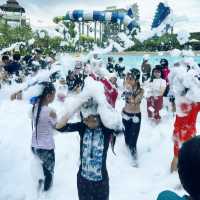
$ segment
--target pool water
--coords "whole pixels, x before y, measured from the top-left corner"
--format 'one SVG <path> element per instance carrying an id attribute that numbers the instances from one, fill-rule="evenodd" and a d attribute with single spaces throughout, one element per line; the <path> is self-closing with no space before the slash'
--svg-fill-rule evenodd
<path id="1" fill-rule="evenodd" d="M 128 68 L 136 68 L 140 69 L 143 60 L 143 56 L 145 55 L 131 55 L 127 54 L 129 55 L 105 55 L 104 54 L 103 59 L 107 64 L 107 58 L 110 56 L 114 57 L 115 63 L 117 62 L 119 57 L 123 57 L 124 59 L 125 66 Z M 169 63 L 169 67 L 173 66 L 174 63 L 183 59 L 183 57 L 179 57 L 169 56 L 163 55 L 165 56 L 157 55 L 149 55 L 149 62 L 152 66 L 152 67 L 159 64 L 161 59 L 164 58 L 166 58 L 167 59 Z M 200 56 L 195 56 L 194 59 L 197 63 L 200 63 Z"/>

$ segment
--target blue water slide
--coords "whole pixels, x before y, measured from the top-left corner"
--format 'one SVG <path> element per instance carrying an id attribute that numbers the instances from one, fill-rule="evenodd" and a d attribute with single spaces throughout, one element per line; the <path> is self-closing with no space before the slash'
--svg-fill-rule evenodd
<path id="1" fill-rule="evenodd" d="M 105 12 L 99 11 L 93 11 L 93 21 L 101 21 L 101 22 L 105 21 Z"/>
<path id="2" fill-rule="evenodd" d="M 64 18 L 66 20 L 71 20 L 76 22 L 83 21 L 97 21 L 101 22 L 110 21 L 113 23 L 117 23 L 120 22 L 124 24 L 130 31 L 134 28 L 138 27 L 138 24 L 131 18 L 126 14 L 122 12 L 111 12 L 99 11 L 87 12 L 83 10 L 74 10 L 71 12 L 67 12 Z M 109 19 L 105 16 L 111 16 Z"/>
<path id="3" fill-rule="evenodd" d="M 118 18 L 118 14 L 116 12 L 112 12 L 111 21 L 111 22 L 116 23 L 117 23 Z"/>
<path id="4" fill-rule="evenodd" d="M 125 18 L 125 14 L 124 13 L 116 12 L 112 12 L 111 21 L 111 22 L 116 23 L 118 23 L 118 21 L 123 22 L 124 18 Z"/>
<path id="5" fill-rule="evenodd" d="M 130 7 L 127 12 L 127 15 L 132 18 L 134 15 L 133 9 Z"/>
<path id="6" fill-rule="evenodd" d="M 77 11 L 73 11 L 72 16 L 73 16 L 73 20 L 76 21 L 80 21 L 80 19 L 83 19 L 83 12 L 84 14 L 83 10 L 75 10 Z"/>
<path id="7" fill-rule="evenodd" d="M 167 17 L 170 13 L 171 12 L 170 7 L 166 6 L 165 4 L 161 2 L 161 4 L 160 2 L 156 11 L 155 18 L 154 16 L 153 22 L 151 28 L 153 28 L 151 29 L 156 28 L 161 25 L 161 24 Z"/>
<path id="8" fill-rule="evenodd" d="M 127 25 L 127 27 L 130 31 L 134 29 L 135 28 L 139 28 L 139 25 L 135 22 L 137 21 L 133 21 Z"/>

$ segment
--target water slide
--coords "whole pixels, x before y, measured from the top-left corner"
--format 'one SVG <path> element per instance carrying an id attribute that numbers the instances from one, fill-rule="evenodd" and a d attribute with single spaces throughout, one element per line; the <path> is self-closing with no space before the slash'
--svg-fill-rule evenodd
<path id="1" fill-rule="evenodd" d="M 135 28 L 138 28 L 138 25 L 136 21 L 128 15 L 133 15 L 133 13 L 129 11 L 128 13 L 120 12 L 116 11 L 110 12 L 112 11 L 90 11 L 78 10 L 74 10 L 72 11 L 67 11 L 66 15 L 63 17 L 57 17 L 57 20 L 60 21 L 65 20 L 69 20 L 77 22 L 86 22 L 90 21 L 97 22 L 105 22 L 120 23 L 124 24 L 127 27 L 129 31 L 131 31 Z"/>
<path id="2" fill-rule="evenodd" d="M 165 4 L 162 2 L 160 2 L 157 8 L 152 24 L 151 28 L 153 29 L 158 27 L 166 20 L 169 15 L 170 15 L 171 11 L 170 7 Z"/>

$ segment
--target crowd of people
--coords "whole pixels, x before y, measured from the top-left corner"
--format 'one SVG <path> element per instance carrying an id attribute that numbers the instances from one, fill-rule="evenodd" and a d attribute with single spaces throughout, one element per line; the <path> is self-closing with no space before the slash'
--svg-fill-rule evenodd
<path id="1" fill-rule="evenodd" d="M 55 160 L 53 130 L 63 133 L 74 132 L 78 132 L 80 136 L 80 165 L 77 177 L 77 184 L 79 200 L 109 200 L 109 178 L 106 165 L 107 155 L 109 144 L 114 148 L 115 140 L 118 135 L 123 132 L 126 144 L 130 153 L 133 167 L 138 167 L 137 141 L 139 136 L 142 117 L 141 108 L 141 102 L 146 99 L 147 111 L 149 120 L 156 125 L 162 122 L 162 118 L 160 112 L 163 108 L 163 98 L 167 99 L 171 105 L 171 112 L 178 108 L 182 110 L 183 116 L 176 114 L 173 136 L 174 142 L 174 157 L 171 164 L 171 173 L 178 169 L 182 185 L 191 196 L 189 199 L 196 200 L 200 200 L 200 191 L 198 188 L 198 177 L 199 156 L 200 158 L 199 150 L 200 138 L 196 137 L 196 121 L 200 106 L 200 102 L 183 102 L 180 104 L 176 104 L 176 96 L 171 89 L 170 74 L 170 68 L 167 59 L 161 59 L 159 64 L 152 68 L 145 56 L 140 69 L 133 68 L 129 69 L 124 64 L 123 57 L 119 57 L 118 62 L 115 64 L 112 57 L 108 57 L 108 61 L 104 69 L 102 60 L 96 55 L 86 62 L 76 59 L 73 70 L 69 70 L 65 78 L 58 73 L 54 73 L 47 82 L 38 83 L 42 89 L 41 94 L 34 98 L 32 113 L 32 127 L 33 131 L 31 148 L 34 155 L 40 159 L 44 175 L 44 179 L 37 180 L 40 190 L 49 191 L 52 185 L 54 173 Z M 80 94 L 84 87 L 85 81 L 88 77 L 102 85 L 104 89 L 103 95 L 111 109 L 115 109 L 117 99 L 124 99 L 124 106 L 121 113 L 123 128 L 107 127 L 102 118 L 102 114 L 99 110 L 100 104 L 92 95 L 73 112 L 80 113 L 80 122 L 73 123 L 69 123 L 69 119 L 73 117 L 67 113 L 58 122 L 56 113 L 48 105 L 53 102 L 56 95 L 59 101 L 64 102 L 68 95 L 72 95 Z M 11 84 L 13 79 L 18 83 L 24 82 L 27 76 L 33 76 L 38 73 L 40 69 L 48 69 L 55 60 L 55 55 L 49 55 L 44 57 L 41 50 L 37 49 L 32 56 L 28 55 L 22 58 L 19 53 L 14 53 L 12 61 L 9 54 L 2 55 L 2 63 L 0 69 L 0 84 Z M 159 195 L 158 200 L 168 200 L 183 199 L 174 193 L 167 191 Z M 184 97 L 189 89 L 185 87 L 181 94 Z M 14 100 L 22 91 L 18 91 L 12 97 Z M 188 72 L 192 67 L 185 63 Z M 187 162 L 192 162 L 191 167 Z M 120 88 L 120 80 L 123 84 Z M 194 145 L 196 151 L 192 150 Z"/>
<path id="2" fill-rule="evenodd" d="M 1 54 L 0 67 L 0 85 L 5 84 L 10 84 L 14 81 L 18 83 L 21 83 L 25 81 L 26 76 L 32 75 L 33 76 L 41 69 L 45 69 L 49 68 L 51 63 L 55 62 L 55 55 L 52 51 L 48 56 L 44 54 L 42 49 L 38 48 L 37 48 L 33 50 L 31 54 L 28 54 L 22 57 L 19 51 L 8 52 L 4 52 L 2 56 Z"/>

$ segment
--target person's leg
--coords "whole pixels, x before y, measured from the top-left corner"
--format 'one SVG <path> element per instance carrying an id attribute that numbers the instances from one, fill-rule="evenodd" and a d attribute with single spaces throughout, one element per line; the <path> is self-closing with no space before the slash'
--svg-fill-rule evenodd
<path id="1" fill-rule="evenodd" d="M 130 130 L 131 126 L 131 122 L 132 124 L 131 120 L 127 120 L 123 119 L 124 131 L 125 142 L 128 147 L 130 148 L 131 136 L 131 128 Z"/>
<path id="2" fill-rule="evenodd" d="M 161 118 L 160 113 L 159 113 L 163 106 L 163 97 L 161 96 L 157 96 L 159 97 L 155 97 L 154 100 L 154 106 L 155 104 L 154 109 L 155 109 L 154 116 L 155 120 L 160 121 Z"/>
<path id="3" fill-rule="evenodd" d="M 141 120 L 141 113 L 136 114 L 133 118 L 133 119 L 136 118 L 134 122 L 132 122 L 129 130 L 131 132 L 130 137 L 131 135 L 130 142 L 130 147 L 131 153 L 134 159 L 137 159 L 137 142 L 140 130 Z"/>
<path id="4" fill-rule="evenodd" d="M 89 181 L 86 180 L 79 175 L 77 175 L 77 184 L 78 194 L 79 200 L 93 200 L 92 197 L 92 193 L 93 191 L 91 190 Z"/>
<path id="5" fill-rule="evenodd" d="M 173 159 L 171 163 L 171 167 L 170 170 L 172 174 L 174 171 L 177 171 L 178 157 L 179 149 L 179 145 L 178 141 L 174 141 L 174 155 Z"/>
<path id="6" fill-rule="evenodd" d="M 109 181 L 107 180 L 103 180 L 105 181 L 99 181 L 101 182 L 94 183 L 93 194 L 93 200 L 109 200 Z"/>
<path id="7" fill-rule="evenodd" d="M 146 79 L 145 74 L 142 74 L 142 83 L 144 83 Z"/>
<path id="8" fill-rule="evenodd" d="M 54 150 L 46 150 L 40 149 L 36 151 L 38 152 L 37 153 L 42 162 L 43 171 L 44 175 L 44 191 L 48 191 L 51 187 L 52 186 L 54 170 L 55 162 L 55 155 Z"/>
<path id="9" fill-rule="evenodd" d="M 150 76 L 150 73 L 147 73 L 147 79 L 145 80 L 149 80 Z"/>
<path id="10" fill-rule="evenodd" d="M 44 191 L 47 191 L 51 188 L 52 184 L 53 177 L 51 173 L 47 168 L 46 170 L 46 168 L 43 164 L 43 170 L 45 179 L 44 180 Z"/>
<path id="11" fill-rule="evenodd" d="M 152 97 L 148 97 L 150 98 L 147 98 L 147 109 L 148 117 L 150 120 L 153 116 L 153 112 L 152 110 L 153 108 L 153 102 Z"/>
<path id="12" fill-rule="evenodd" d="M 35 177 L 35 181 L 38 181 L 37 190 L 37 191 L 41 191 L 43 189 L 44 181 L 44 176 L 43 167 L 41 163 L 41 160 L 39 156 L 36 148 L 32 147 L 31 146 L 31 150 L 34 156 L 33 163 L 32 162 L 33 169 L 32 171 L 33 175 L 34 179 Z"/>
<path id="13" fill-rule="evenodd" d="M 163 96 L 166 97 L 167 97 L 170 89 L 169 85 L 168 84 L 164 92 Z"/>
<path id="14" fill-rule="evenodd" d="M 141 113 L 137 113 L 139 114 L 134 114 L 136 115 L 131 117 L 133 118 L 129 120 L 124 120 L 123 118 L 123 121 L 125 129 L 124 133 L 125 137 L 125 141 L 130 151 L 131 155 L 133 159 L 132 161 L 135 162 L 132 164 L 137 164 L 135 163 L 137 160 L 137 148 L 136 146 L 139 134 L 141 121 Z"/>
<path id="15" fill-rule="evenodd" d="M 178 157 L 174 156 L 172 161 L 171 164 L 170 172 L 173 173 L 173 172 L 177 171 Z"/>

